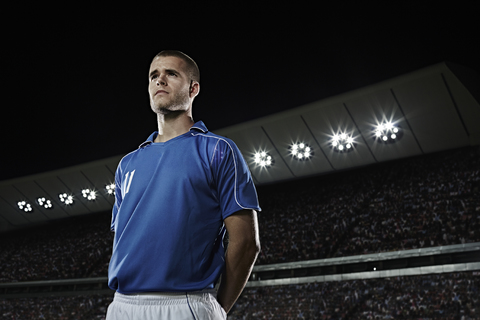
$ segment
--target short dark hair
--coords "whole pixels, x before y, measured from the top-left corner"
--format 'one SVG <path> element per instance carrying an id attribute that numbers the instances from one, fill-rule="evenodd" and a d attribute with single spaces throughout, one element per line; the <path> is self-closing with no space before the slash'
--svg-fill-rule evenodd
<path id="1" fill-rule="evenodd" d="M 155 59 L 159 57 L 167 57 L 171 56 L 179 58 L 183 60 L 187 65 L 187 70 L 186 70 L 191 79 L 199 83 L 200 81 L 200 74 L 199 69 L 196 63 L 192 58 L 180 51 L 176 50 L 164 50 L 160 52 L 153 58 Z"/>

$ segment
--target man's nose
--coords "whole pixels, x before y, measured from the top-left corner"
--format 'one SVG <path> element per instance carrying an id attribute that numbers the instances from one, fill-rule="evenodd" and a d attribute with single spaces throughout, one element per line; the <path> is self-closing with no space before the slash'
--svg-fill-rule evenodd
<path id="1" fill-rule="evenodd" d="M 165 79 L 165 75 L 159 75 L 157 79 L 157 86 L 164 85 L 162 86 L 166 86 L 167 84 L 166 80 Z"/>

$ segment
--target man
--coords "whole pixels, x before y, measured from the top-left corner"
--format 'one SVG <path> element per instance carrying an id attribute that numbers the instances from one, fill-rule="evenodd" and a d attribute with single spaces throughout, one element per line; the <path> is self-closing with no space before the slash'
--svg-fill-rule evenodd
<path id="1" fill-rule="evenodd" d="M 192 104 L 200 89 L 198 68 L 195 62 L 181 51 L 161 51 L 152 61 L 149 72 L 149 90 L 151 108 L 157 114 L 158 128 L 138 149 L 126 155 L 120 162 L 116 171 L 116 199 L 112 214 L 111 230 L 115 232 L 112 256 L 109 267 L 109 286 L 116 291 L 114 299 L 107 312 L 107 319 L 224 319 L 243 289 L 249 277 L 260 248 L 256 211 L 260 210 L 255 189 L 248 167 L 235 144 L 229 139 L 210 133 L 202 122 L 194 123 L 192 116 Z M 224 253 L 223 238 L 226 229 L 229 235 L 228 251 Z"/>

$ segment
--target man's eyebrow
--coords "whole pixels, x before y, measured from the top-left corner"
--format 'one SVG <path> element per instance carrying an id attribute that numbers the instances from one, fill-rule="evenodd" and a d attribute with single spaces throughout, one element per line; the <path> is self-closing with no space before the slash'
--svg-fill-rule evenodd
<path id="1" fill-rule="evenodd" d="M 173 73 L 177 75 L 179 75 L 181 74 L 177 71 L 173 69 L 166 69 L 165 71 L 168 73 Z"/>
<path id="2" fill-rule="evenodd" d="M 153 75 L 158 73 L 158 72 L 156 69 L 152 71 L 149 73 L 149 77 L 150 79 L 152 75 L 153 77 Z"/>
<path id="3" fill-rule="evenodd" d="M 173 73 L 179 76 L 180 74 L 179 72 L 173 69 L 166 69 L 165 72 L 168 73 Z M 149 75 L 149 79 L 150 78 L 154 75 L 159 73 L 158 70 L 159 69 L 154 69 L 156 70 L 151 71 Z"/>

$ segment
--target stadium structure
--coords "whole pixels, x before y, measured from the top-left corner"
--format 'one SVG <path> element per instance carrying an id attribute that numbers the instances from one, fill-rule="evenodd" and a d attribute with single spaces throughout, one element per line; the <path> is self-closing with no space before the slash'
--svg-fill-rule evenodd
<path id="1" fill-rule="evenodd" d="M 303 184 L 311 189 L 320 184 L 332 198 L 338 190 L 345 190 L 335 201 L 345 204 L 329 211 L 337 223 L 319 208 L 329 208 L 331 199 L 312 200 L 318 211 L 306 227 L 302 225 L 298 229 L 309 230 L 318 238 L 323 229 L 319 224 L 332 225 L 338 237 L 312 242 L 310 234 L 306 236 L 314 245 L 284 249 L 283 256 L 274 250 L 276 240 L 262 242 L 263 256 L 255 267 L 243 296 L 229 315 L 231 319 L 286 318 L 323 319 L 327 314 L 336 318 L 356 318 L 395 317 L 387 307 L 376 309 L 376 298 L 364 292 L 387 287 L 377 282 L 389 278 L 391 293 L 415 277 L 422 283 L 441 281 L 450 282 L 459 277 L 472 285 L 463 291 L 467 293 L 480 286 L 480 175 L 478 166 L 480 138 L 480 78 L 477 72 L 456 64 L 444 62 L 375 84 L 285 111 L 215 131 L 235 141 L 247 162 L 259 191 L 262 209 L 269 218 L 260 224 L 261 238 L 264 232 L 280 233 L 279 223 L 263 205 L 262 200 L 272 196 L 268 203 L 276 202 L 275 190 L 280 188 L 285 195 L 299 196 L 300 208 L 308 207 L 315 193 L 300 190 Z M 99 214 L 108 215 L 114 203 L 114 172 L 122 155 L 75 166 L 0 182 L 0 233 L 3 243 L 24 230 L 40 229 L 76 219 L 89 219 Z M 391 167 L 415 159 L 438 159 L 454 166 L 459 162 L 453 155 L 470 159 L 473 164 L 455 172 L 468 172 L 469 176 L 464 178 L 461 191 L 448 190 L 447 212 L 476 223 L 477 231 L 464 227 L 465 237 L 458 232 L 457 219 L 431 237 L 431 245 L 417 245 L 415 241 L 400 239 L 401 244 L 382 249 L 362 250 L 362 243 L 373 247 L 371 238 L 359 234 L 360 219 L 388 226 L 388 208 L 403 206 L 408 196 L 386 192 L 397 183 L 389 180 L 382 191 L 372 182 L 375 194 L 364 189 L 366 172 L 389 172 Z M 46 279 L 0 275 L 0 295 L 7 317 L 7 304 L 20 305 L 29 299 L 59 299 L 101 295 L 103 304 L 114 295 L 106 284 L 106 275 L 89 269 L 88 274 Z M 480 301 L 463 297 L 464 303 L 441 312 L 430 311 L 430 318 L 447 316 L 450 311 L 473 319 L 480 316 Z M 434 188 L 430 185 L 425 192 L 434 193 L 457 182 L 440 180 Z M 9 247 L 2 255 L 2 268 L 8 265 L 16 250 Z M 289 297 L 272 310 L 265 309 L 278 296 Z M 434 175 L 425 165 L 422 172 L 428 180 Z M 425 206 L 414 201 L 408 211 L 419 212 L 418 206 Z M 417 307 L 413 312 L 427 314 L 428 307 Z M 310 215 L 302 209 L 294 209 L 290 214 Z M 419 183 L 414 174 L 404 185 Z M 398 234 L 410 232 L 411 227 L 404 227 Z M 347 183 L 350 179 L 358 186 L 352 189 Z M 99 259 L 108 261 L 108 254 L 102 253 Z M 293 216 L 285 218 L 288 224 L 297 219 Z M 427 206 L 435 207 L 435 202 L 427 199 Z M 109 249 L 102 243 L 100 251 L 105 252 Z M 321 297 L 327 293 L 336 300 Z M 109 233 L 108 220 L 103 231 Z M 376 283 L 365 288 L 361 283 Z M 433 218 L 442 221 L 442 217 L 435 214 Z M 348 294 L 339 289 L 349 287 Z M 459 194 L 467 194 L 468 198 L 461 198 Z M 372 216 L 378 212 L 378 222 Z M 290 238 L 298 239 L 300 232 Z M 342 217 L 342 209 L 349 213 Z M 398 219 L 409 220 L 410 215 Z M 262 305 L 261 298 L 269 302 Z"/>

